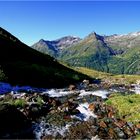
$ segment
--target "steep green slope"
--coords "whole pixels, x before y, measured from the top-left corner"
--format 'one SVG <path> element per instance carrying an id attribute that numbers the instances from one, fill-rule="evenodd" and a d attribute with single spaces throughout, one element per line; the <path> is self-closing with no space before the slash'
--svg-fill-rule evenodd
<path id="1" fill-rule="evenodd" d="M 102 37 L 96 34 L 97 33 L 92 33 L 83 40 L 75 45 L 67 49 L 63 50 L 62 55 L 60 55 L 59 59 L 68 63 L 73 66 L 82 66 L 90 68 L 94 68 L 96 70 L 104 71 L 109 72 L 108 65 L 108 59 L 113 55 L 113 51 L 107 46 Z"/>
<path id="2" fill-rule="evenodd" d="M 29 47 L 21 42 L 16 38 L 12 35 L 6 31 L 4 29 L 0 28 L 0 64 L 5 74 L 8 79 L 8 82 L 15 84 L 30 85 L 40 87 L 60 87 L 65 86 L 71 83 L 77 82 L 83 79 L 88 77 L 64 66 L 60 64 L 53 58 L 47 55 L 41 53 Z"/>
<path id="3" fill-rule="evenodd" d="M 128 52 L 123 55 L 124 59 L 125 57 L 126 63 L 125 73 L 136 74 L 140 74 L 140 45 L 138 46 L 137 46 L 132 49 L 128 50 Z"/>

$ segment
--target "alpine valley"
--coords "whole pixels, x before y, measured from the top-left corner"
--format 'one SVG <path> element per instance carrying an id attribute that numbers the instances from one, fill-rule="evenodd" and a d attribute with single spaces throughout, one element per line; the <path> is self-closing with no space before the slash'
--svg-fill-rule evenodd
<path id="1" fill-rule="evenodd" d="M 38 140 L 57 139 L 66 139 L 70 140 L 77 139 L 98 140 L 103 139 L 108 140 L 121 139 L 140 139 L 140 74 L 140 60 L 140 33 L 131 33 L 127 35 L 122 35 L 102 36 L 93 32 L 83 39 L 77 37 L 69 36 L 52 41 L 46 41 L 42 39 L 37 43 L 32 46 L 32 48 L 23 43 L 17 38 L 3 28 L 0 28 L 0 139 L 34 139 Z"/>
<path id="2" fill-rule="evenodd" d="M 84 67 L 85 67 L 100 71 L 105 72 L 116 74 L 140 74 L 140 32 L 131 33 L 122 35 L 118 35 L 116 34 L 108 36 L 104 35 L 98 35 L 97 33 L 93 32 L 86 36 L 83 40 L 78 37 L 68 36 L 52 41 L 44 40 L 42 39 L 38 42 L 31 46 L 33 48 L 37 50 L 46 54 L 48 54 L 60 61 L 64 62 L 71 66 Z"/>

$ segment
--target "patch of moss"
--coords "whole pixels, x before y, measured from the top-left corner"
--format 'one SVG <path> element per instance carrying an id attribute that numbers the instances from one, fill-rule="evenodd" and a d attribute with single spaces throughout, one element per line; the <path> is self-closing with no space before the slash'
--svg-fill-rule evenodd
<path id="1" fill-rule="evenodd" d="M 24 106 L 25 108 L 26 102 L 26 101 L 22 99 L 16 99 L 13 103 L 14 106 L 23 108 Z"/>
<path id="2" fill-rule="evenodd" d="M 11 98 L 13 97 L 9 94 L 7 94 L 4 98 L 4 99 L 0 101 L 0 103 L 7 103 L 11 105 L 13 105 L 18 108 L 18 107 L 23 108 L 25 107 L 26 103 L 27 102 L 23 99 L 17 99 Z"/>

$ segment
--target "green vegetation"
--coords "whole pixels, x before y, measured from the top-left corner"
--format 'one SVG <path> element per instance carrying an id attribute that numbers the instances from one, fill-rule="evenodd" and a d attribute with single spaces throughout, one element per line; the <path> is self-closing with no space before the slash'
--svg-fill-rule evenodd
<path id="1" fill-rule="evenodd" d="M 6 94 L 3 100 L 1 102 L 0 100 L 0 104 L 7 103 L 13 105 L 17 107 L 24 108 L 26 104 L 26 103 L 25 99 L 14 99 L 11 94 Z"/>
<path id="2" fill-rule="evenodd" d="M 140 40 L 136 40 L 136 45 L 130 38 L 126 38 L 119 40 L 118 41 L 114 40 L 114 44 L 108 42 L 107 45 L 104 41 L 103 37 L 100 36 L 96 34 L 92 34 L 75 45 L 72 46 L 64 49 L 61 53 L 59 58 L 58 59 L 67 63 L 72 66 L 85 67 L 104 72 L 108 72 L 114 74 L 140 74 L 140 48 L 139 44 Z M 134 47 L 132 48 L 131 46 L 130 48 L 130 44 Z M 132 41 L 134 43 L 128 43 Z"/>
<path id="3" fill-rule="evenodd" d="M 124 95 L 124 96 L 120 94 L 114 94 L 114 96 L 113 96 L 106 101 L 106 104 L 112 105 L 113 106 L 118 110 L 119 116 L 123 117 L 124 115 L 126 120 L 135 123 L 133 124 L 137 124 L 140 120 L 140 94 Z"/>
<path id="4" fill-rule="evenodd" d="M 3 71 L 3 70 L 0 69 L 0 81 L 6 80 L 6 77 Z"/>

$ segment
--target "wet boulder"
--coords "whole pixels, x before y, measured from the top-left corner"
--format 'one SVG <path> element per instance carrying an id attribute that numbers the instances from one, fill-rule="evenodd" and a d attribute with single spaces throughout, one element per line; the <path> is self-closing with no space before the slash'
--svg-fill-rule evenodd
<path id="1" fill-rule="evenodd" d="M 40 105 L 36 103 L 32 103 L 32 104 L 24 109 L 24 111 L 27 117 L 32 120 L 35 120 L 39 118 L 44 115 L 46 115 L 49 111 L 50 107 L 49 104 L 40 106 Z"/>
<path id="2" fill-rule="evenodd" d="M 44 102 L 47 103 L 48 102 L 50 97 L 46 94 L 42 94 L 41 96 Z"/>
<path id="3" fill-rule="evenodd" d="M 15 108 L 17 107 L 7 104 L 0 104 L 0 138 L 4 138 L 8 139 L 13 138 L 13 139 L 18 138 L 33 138 L 33 135 L 31 127 L 31 123 L 24 114 L 20 112 L 20 111 Z"/>
<path id="4" fill-rule="evenodd" d="M 78 107 L 78 104 L 70 101 L 68 101 L 68 112 L 72 115 L 74 115 L 80 113 L 79 110 L 75 109 Z"/>

